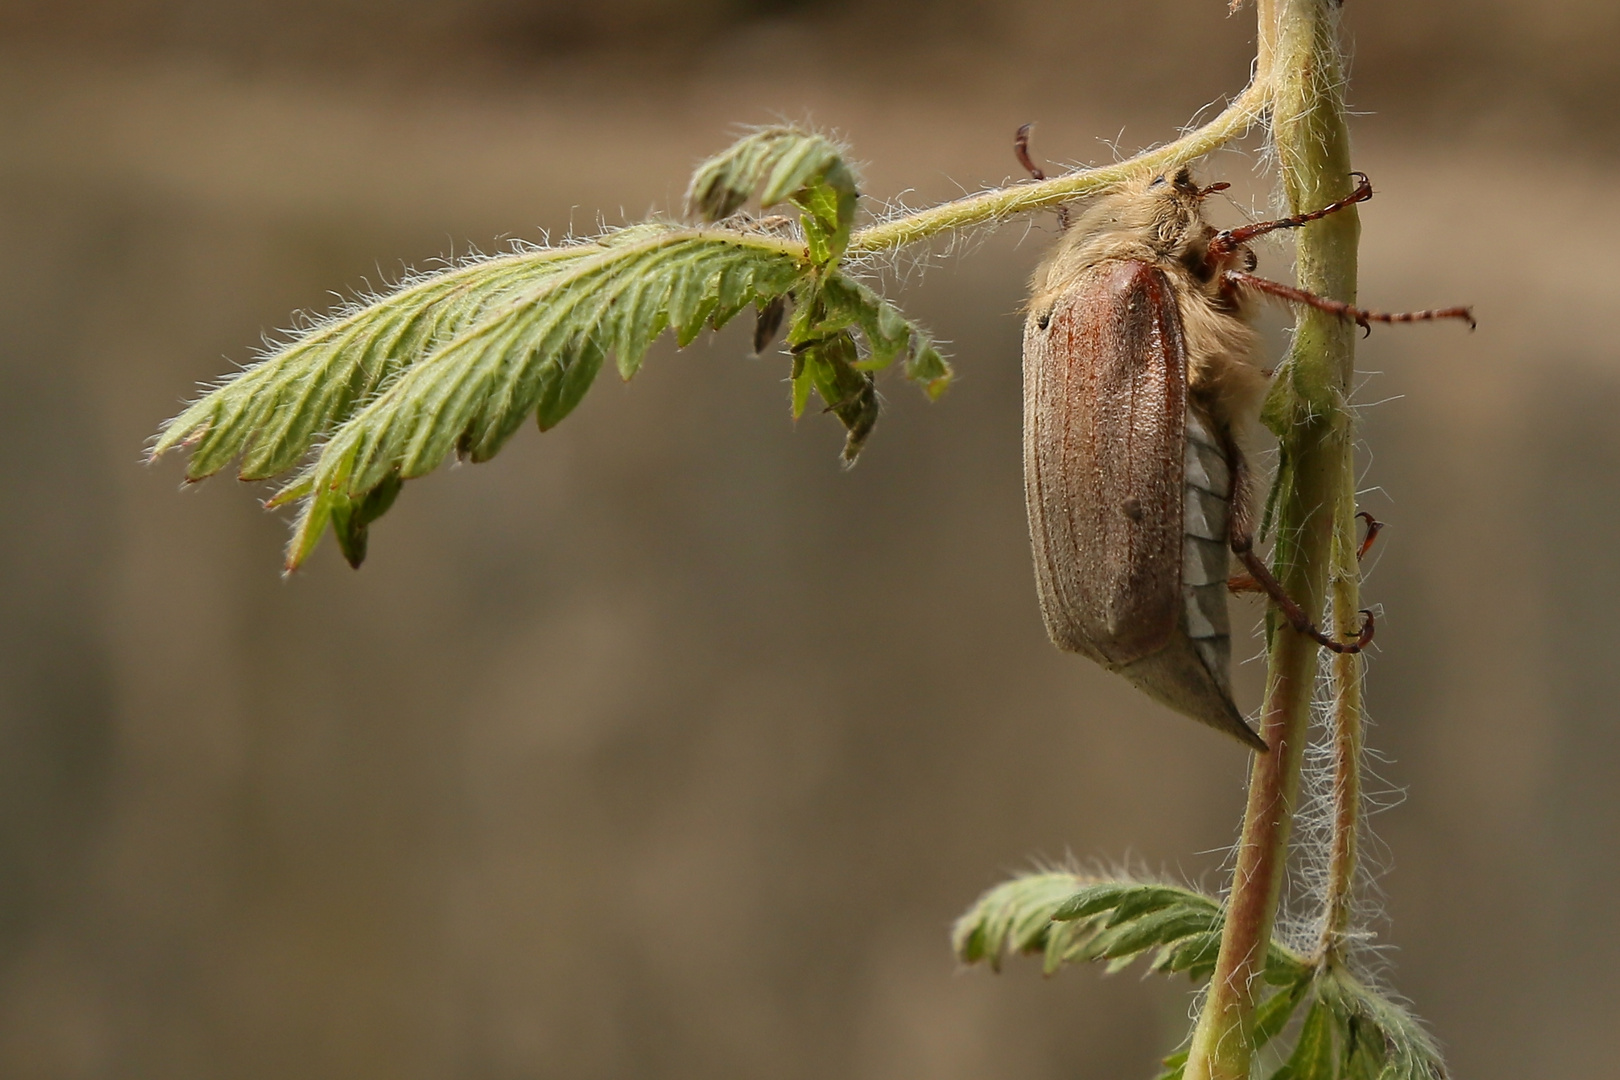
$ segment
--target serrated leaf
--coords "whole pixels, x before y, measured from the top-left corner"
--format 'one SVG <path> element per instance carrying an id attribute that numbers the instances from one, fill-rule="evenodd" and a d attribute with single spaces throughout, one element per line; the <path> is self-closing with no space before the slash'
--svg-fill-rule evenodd
<path id="1" fill-rule="evenodd" d="M 557 248 L 527 248 L 408 279 L 401 287 L 309 325 L 253 365 L 217 385 L 162 428 L 149 456 L 189 446 L 188 479 L 200 480 L 238 459 L 243 479 L 266 479 L 308 464 L 270 503 L 304 500 L 287 556 L 289 570 L 306 558 L 329 524 L 338 534 L 346 558 L 357 565 L 364 556 L 369 526 L 392 504 L 401 483 L 435 469 L 451 452 L 476 463 L 493 457 L 531 413 L 544 431 L 577 408 L 610 353 L 625 380 L 636 374 L 652 342 L 671 329 L 680 347 L 754 306 L 756 352 L 774 337 L 791 299 L 804 298 L 788 338 L 794 352 L 794 415 L 803 411 L 813 390 L 848 430 L 843 459 L 853 462 L 880 413 L 872 372 L 904 357 L 906 373 L 936 397 L 950 373 L 925 333 L 878 295 L 837 269 L 856 212 L 856 180 L 840 149 L 827 139 L 785 127 L 756 132 L 700 168 L 689 195 L 708 217 L 730 213 L 757 190 L 766 204 L 790 200 L 801 208 L 802 243 L 769 221 L 703 229 L 648 222 Z"/>
<path id="2" fill-rule="evenodd" d="M 727 261 L 722 263 L 715 292 L 714 308 L 711 317 L 715 325 L 724 325 L 756 299 L 752 290 L 752 268 L 747 265 Z"/>
<path id="3" fill-rule="evenodd" d="M 763 166 L 771 171 L 760 193 L 761 207 L 767 207 L 793 197 L 799 193 L 826 186 L 854 191 L 853 177 L 842 163 L 842 149 L 821 136 L 789 128 L 763 133 L 756 137 L 770 145 L 770 151 L 762 158 Z M 828 175 L 835 170 L 839 171 L 837 176 Z"/>
<path id="4" fill-rule="evenodd" d="M 871 349 L 871 356 L 867 363 L 870 369 L 878 370 L 890 364 L 898 357 L 906 354 L 915 338 L 921 336 L 893 304 L 879 299 L 875 307 L 875 319 L 862 320 L 862 328 Z"/>
<path id="5" fill-rule="evenodd" d="M 857 181 L 840 148 L 825 137 L 786 126 L 755 131 L 697 169 L 688 188 L 687 206 L 707 221 L 717 221 L 737 211 L 757 191 L 762 209 L 789 200 L 802 211 L 799 222 L 810 261 L 818 267 L 829 268 L 841 257 L 849 241 L 858 203 Z"/>
<path id="6" fill-rule="evenodd" d="M 1340 965 L 1303 973 L 1297 981 L 1266 998 L 1257 1010 L 1252 1029 L 1253 1044 L 1257 1049 L 1279 1034 L 1308 992 L 1315 994 L 1287 1062 L 1275 1072 L 1270 1080 L 1444 1080 L 1446 1073 L 1437 1048 L 1410 1012 L 1354 978 Z"/>
<path id="7" fill-rule="evenodd" d="M 914 339 L 926 340 L 926 336 L 895 311 L 891 316 L 882 312 L 886 302 L 868 287 L 834 272 L 809 289 L 797 309 L 786 338 L 796 359 L 793 371 L 792 406 L 795 418 L 803 412 L 812 388 L 845 424 L 848 432 L 844 454 L 845 463 L 853 463 L 881 408 L 870 372 L 875 366 L 870 358 L 877 348 L 887 350 L 890 358 Z M 868 357 L 863 359 L 848 328 L 859 326 L 868 343 Z"/>
<path id="8" fill-rule="evenodd" d="M 841 148 L 824 137 L 790 127 L 772 127 L 753 132 L 698 167 L 691 180 L 686 197 L 688 206 L 705 220 L 714 222 L 733 214 L 757 191 L 762 209 L 787 200 L 808 188 L 819 186 L 855 191 L 854 177 L 843 163 Z"/>
<path id="9" fill-rule="evenodd" d="M 1035 952 L 1043 948 L 1053 912 L 1072 895 L 1081 882 L 1074 874 L 1066 872 L 1042 872 L 1022 875 L 989 889 L 957 920 L 952 933 L 953 948 L 963 963 L 987 962 L 994 970 L 999 970 L 1002 958 L 1009 953 Z"/>
<path id="10" fill-rule="evenodd" d="M 1105 928 L 1110 928 L 1171 906 L 1190 906 L 1193 902 L 1185 890 L 1165 888 L 1143 887 L 1131 891 L 1122 896 L 1103 924 Z M 1207 913 L 1212 915 L 1219 909 L 1212 903 L 1208 905 Z"/>
<path id="11" fill-rule="evenodd" d="M 1049 923 L 1029 945 L 1012 950 L 1004 940 L 998 947 L 1008 951 L 1042 952 L 1044 969 L 1049 973 L 1070 962 L 1103 960 L 1114 970 L 1147 951 L 1157 949 L 1151 970 L 1167 973 L 1184 972 L 1198 981 L 1208 977 L 1213 969 L 1223 923 L 1223 913 L 1215 899 L 1179 886 L 1122 879 L 1091 879 L 1066 874 L 1074 888 L 1054 903 L 1050 893 L 1064 877 L 1047 874 L 1016 878 L 988 893 L 958 923 L 959 932 L 988 910 L 998 910 L 1018 897 L 1035 896 L 1037 905 L 1025 914 L 1032 919 L 1044 914 Z M 1274 941 L 1268 955 L 1268 967 L 1288 974 L 1290 984 L 1312 969 L 1304 958 Z M 1023 882 L 1039 880 L 1042 888 L 1032 894 L 1025 893 Z"/>
<path id="12" fill-rule="evenodd" d="M 668 296 L 670 283 L 663 278 L 650 277 L 631 281 L 616 299 L 620 309 L 612 345 L 620 377 L 627 381 L 637 373 L 647 350 L 668 325 Z"/>
<path id="13" fill-rule="evenodd" d="M 562 420 L 578 404 L 593 381 L 605 358 L 602 348 L 594 341 L 586 340 L 575 353 L 561 357 L 557 363 L 543 367 L 545 373 L 536 411 L 537 422 L 541 431 L 549 430 Z"/>
<path id="14" fill-rule="evenodd" d="M 246 480 L 269 478 L 295 466 L 315 442 L 352 414 L 393 376 L 515 295 L 599 250 L 599 245 L 582 244 L 556 249 L 524 249 L 505 256 L 477 259 L 438 274 L 410 278 L 396 291 L 365 306 L 354 305 L 316 322 L 253 365 L 228 378 L 165 425 L 150 452 L 154 459 L 176 446 L 190 445 L 187 479 L 201 480 L 241 457 L 239 475 Z"/>
<path id="15" fill-rule="evenodd" d="M 927 333 L 904 317 L 897 308 L 868 287 L 842 274 L 832 274 L 823 283 L 817 295 L 824 305 L 825 314 L 815 330 L 824 333 L 850 326 L 859 326 L 867 345 L 868 355 L 857 364 L 862 370 L 877 371 L 887 367 L 900 357 L 906 357 L 905 373 L 914 381 L 923 381 L 931 397 L 937 397 L 943 386 L 927 385 L 940 378 L 949 379 L 949 368 L 935 350 L 933 362 L 938 364 L 919 380 L 915 374 L 919 350 L 933 348 Z"/>
<path id="16" fill-rule="evenodd" d="M 1220 916 L 1201 908 L 1174 906 L 1148 913 L 1105 929 L 1096 936 L 1089 950 L 1096 957 L 1108 959 L 1135 956 L 1145 950 L 1180 940 L 1192 934 L 1208 932 Z"/>
<path id="17" fill-rule="evenodd" d="M 1008 952 L 1041 953 L 1047 973 L 1076 960 L 1104 961 L 1109 972 L 1117 971 L 1149 949 L 1157 949 L 1153 971 L 1183 971 L 1206 980 L 1213 970 L 1224 916 L 1214 899 L 1177 886 L 1049 872 L 1021 876 L 987 891 L 958 921 L 952 939 L 963 962 L 987 961 L 995 970 Z M 1274 940 L 1268 955 L 1266 981 L 1279 987 L 1262 997 L 1251 1022 L 1250 1037 L 1256 1050 L 1279 1036 L 1308 997 L 1311 1004 L 1288 1058 L 1271 1080 L 1446 1080 L 1445 1069 L 1433 1041 L 1407 1010 L 1337 967 L 1321 968 Z M 1188 1056 L 1182 1051 L 1165 1058 L 1161 1079 L 1181 1077 Z"/>
<path id="18" fill-rule="evenodd" d="M 1186 973 L 1195 981 L 1200 981 L 1212 971 L 1219 951 L 1221 934 L 1218 929 L 1193 934 L 1175 942 L 1162 946 L 1151 966 L 1152 971 L 1167 974 Z"/>
<path id="19" fill-rule="evenodd" d="M 826 316 L 820 328 L 821 332 L 859 324 L 861 336 L 867 340 L 867 356 L 860 361 L 861 371 L 880 371 L 893 363 L 897 356 L 909 355 L 913 340 L 928 340 L 928 335 L 907 320 L 896 307 L 858 281 L 841 274 L 832 274 L 821 286 L 820 297 L 826 305 Z"/>
<path id="20" fill-rule="evenodd" d="M 684 347 L 697 337 L 708 314 L 714 310 L 717 302 L 718 268 L 711 266 L 708 260 L 694 260 L 687 272 L 676 277 L 672 283 L 669 301 L 670 323 L 675 332 L 678 346 Z"/>
<path id="21" fill-rule="evenodd" d="M 812 387 L 826 404 L 826 411 L 833 413 L 844 423 L 847 433 L 843 456 L 845 464 L 853 464 L 877 420 L 880 408 L 872 376 L 853 367 L 858 355 L 854 340 L 846 331 L 795 346 L 796 363 L 793 396 L 795 415 L 802 413 L 806 399 L 806 384 Z"/>
<path id="22" fill-rule="evenodd" d="M 409 480 L 433 470 L 453 451 L 478 462 L 491 458 L 532 412 L 542 430 L 555 426 L 577 406 L 612 348 L 619 353 L 621 373 L 633 374 L 651 341 L 672 323 L 687 342 L 702 326 L 717 327 L 748 303 L 768 303 L 781 293 L 762 295 L 759 288 L 791 285 L 805 268 L 794 245 L 762 234 L 647 226 L 603 239 L 590 255 L 571 260 L 412 365 L 334 432 L 315 461 L 311 491 L 289 552 L 289 568 L 306 557 L 319 533 L 315 527 L 392 475 Z M 722 286 L 730 289 L 724 311 L 719 300 Z M 737 304 L 739 287 L 746 295 L 745 304 Z"/>
<path id="23" fill-rule="evenodd" d="M 1111 910 L 1125 894 L 1142 887 L 1139 882 L 1104 880 L 1083 885 L 1053 912 L 1052 919 L 1059 921 L 1077 920 Z"/>
<path id="24" fill-rule="evenodd" d="M 805 188 L 793 197 L 793 203 L 805 211 L 801 218 L 801 224 L 812 261 L 819 265 L 829 265 L 841 255 L 847 246 L 851 234 L 857 203 L 853 177 L 839 162 L 827 172 L 822 182 Z"/>

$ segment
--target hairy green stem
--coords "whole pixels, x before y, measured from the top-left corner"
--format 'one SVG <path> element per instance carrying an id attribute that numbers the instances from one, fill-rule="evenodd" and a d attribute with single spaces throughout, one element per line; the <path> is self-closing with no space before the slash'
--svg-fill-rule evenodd
<path id="1" fill-rule="evenodd" d="M 1266 115 L 1270 92 L 1266 79 L 1258 74 L 1251 84 L 1215 118 L 1177 140 L 1114 165 L 1072 172 L 1063 176 L 989 191 L 895 218 L 858 231 L 850 238 L 848 252 L 873 252 L 901 247 L 943 232 L 1004 220 L 1019 214 L 1051 208 L 1083 196 L 1150 169 L 1163 169 L 1203 156 L 1244 135 Z"/>
<path id="2" fill-rule="evenodd" d="M 1332 723 L 1331 830 L 1319 951 L 1328 965 L 1342 962 L 1353 913 L 1352 904 L 1357 872 L 1361 802 L 1360 770 L 1363 745 L 1362 656 L 1338 653 L 1332 660 Z M 1359 628 L 1359 589 L 1360 579 L 1354 523 L 1355 483 L 1352 454 L 1345 454 L 1335 524 L 1330 591 L 1335 632 L 1343 638 L 1355 635 Z"/>
<path id="3" fill-rule="evenodd" d="M 1255 759 L 1219 956 L 1189 1052 L 1185 1080 L 1248 1080 L 1252 1057 L 1252 1025 L 1283 880 L 1319 658 L 1318 647 L 1285 625 L 1275 624 L 1261 730 L 1272 751 Z M 1293 349 L 1279 372 L 1266 411 L 1291 467 L 1289 488 L 1278 499 L 1277 577 L 1306 611 L 1322 611 L 1335 537 L 1354 521 L 1351 420 L 1345 408 L 1353 368 L 1354 328 L 1311 309 L 1300 314 Z M 1283 187 L 1293 213 L 1318 208 L 1350 192 L 1349 145 L 1341 95 L 1342 81 L 1333 0 L 1258 0 L 1260 72 L 1271 89 L 1272 133 Z M 1359 224 L 1353 207 L 1298 231 L 1297 278 L 1300 286 L 1320 295 L 1354 301 Z M 1336 604 L 1336 620 L 1354 616 L 1354 585 L 1340 592 L 1350 603 Z M 1358 686 L 1359 670 L 1347 668 L 1341 687 Z M 1359 713 L 1359 701 L 1341 694 L 1340 704 Z"/>

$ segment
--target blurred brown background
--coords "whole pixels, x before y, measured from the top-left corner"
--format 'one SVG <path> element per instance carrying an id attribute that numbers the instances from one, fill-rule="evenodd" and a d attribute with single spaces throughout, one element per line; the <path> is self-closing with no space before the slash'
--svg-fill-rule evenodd
<path id="1" fill-rule="evenodd" d="M 285 523 L 227 478 L 178 495 L 179 465 L 141 466 L 141 445 L 197 383 L 248 357 L 260 334 L 412 263 L 672 207 L 694 162 L 727 143 L 733 124 L 808 118 L 851 139 L 873 196 L 931 202 L 1011 175 L 1010 134 L 1031 119 L 1046 158 L 1095 162 L 1158 140 L 1247 77 L 1253 15 L 1226 18 L 1224 0 L 808 3 L 731 0 L 398 0 L 12 0 L 0 4 L 0 502 L 0 1071 L 6 1077 L 1145 1078 L 1186 1027 L 1187 986 L 1091 972 L 957 971 L 946 927 L 980 890 L 1036 858 L 1127 859 L 1215 886 L 1240 806 L 1245 754 L 1045 643 L 1034 600 L 1020 492 L 1018 356 L 1020 285 L 1052 232 L 1050 217 L 975 239 L 960 260 L 902 267 L 905 306 L 949 341 L 962 378 L 937 406 L 889 378 L 889 409 L 857 470 L 840 473 L 834 422 L 788 423 L 783 360 L 747 361 L 743 334 L 655 354 L 630 386 L 607 377 L 557 432 L 518 435 L 497 462 L 419 481 L 373 534 L 371 562 L 352 574 L 329 542 L 303 574 L 277 577 Z M 1599 0 L 1409 5 L 1349 0 L 1358 158 L 1381 192 L 1364 213 L 1363 300 L 1377 307 L 1475 303 L 1482 326 L 1380 329 L 1364 346 L 1368 507 L 1391 523 L 1367 592 L 1383 609 L 1370 692 L 1384 779 L 1409 797 L 1378 819 L 1394 980 L 1445 1043 L 1459 1078 L 1604 1075 L 1619 1004 L 1620 754 L 1620 358 L 1615 343 L 1620 8 Z M 1225 153 L 1205 170 L 1241 182 L 1239 205 L 1265 209 L 1252 158 Z"/>

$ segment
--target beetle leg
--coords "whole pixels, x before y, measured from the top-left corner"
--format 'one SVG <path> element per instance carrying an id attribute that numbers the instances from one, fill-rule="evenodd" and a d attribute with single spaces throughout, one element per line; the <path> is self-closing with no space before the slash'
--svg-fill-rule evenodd
<path id="1" fill-rule="evenodd" d="M 1367 310 L 1242 271 L 1228 270 L 1222 274 L 1224 284 L 1231 288 L 1247 288 L 1282 299 L 1306 305 L 1356 323 L 1370 334 L 1370 322 L 1380 322 L 1388 324 L 1454 318 L 1466 321 L 1472 330 L 1476 324 L 1469 307 L 1463 306 L 1441 309 L 1431 309 L 1414 312 L 1386 313 Z"/>
<path id="2" fill-rule="evenodd" d="M 1235 229 L 1222 231 L 1210 242 L 1209 255 L 1213 260 L 1229 255 L 1248 241 L 1273 231 L 1289 228 L 1297 228 L 1371 198 L 1374 192 L 1367 175 L 1355 171 L 1351 175 L 1358 180 L 1357 186 L 1350 195 L 1318 210 L 1271 221 L 1258 222 Z"/>
<path id="3" fill-rule="evenodd" d="M 1015 135 L 1014 152 L 1019 162 L 1030 174 L 1033 180 L 1042 182 L 1046 177 L 1044 171 L 1034 164 L 1029 154 L 1028 146 L 1030 133 L 1033 127 L 1033 123 L 1026 123 L 1019 127 Z"/>
<path id="4" fill-rule="evenodd" d="M 1231 503 L 1229 515 L 1229 546 L 1246 568 L 1255 591 L 1263 591 L 1277 607 L 1293 629 L 1336 653 L 1357 654 L 1372 642 L 1376 621 L 1371 611 L 1362 609 L 1363 622 L 1355 640 L 1347 644 L 1321 632 L 1253 550 L 1253 532 L 1247 494 L 1249 481 L 1246 460 L 1229 433 L 1223 433 L 1231 468 Z M 1248 585 L 1240 576 L 1227 582 L 1230 590 L 1235 581 Z M 1369 526 L 1370 535 L 1377 531 Z"/>
<path id="5" fill-rule="evenodd" d="M 1358 564 L 1372 547 L 1379 533 L 1386 523 L 1378 521 L 1371 513 L 1363 511 L 1357 513 L 1356 517 L 1365 521 L 1367 528 L 1366 533 L 1357 551 L 1356 557 Z"/>
<path id="6" fill-rule="evenodd" d="M 1029 136 L 1034 125 L 1030 122 L 1019 127 L 1015 135 L 1014 150 L 1019 163 L 1030 173 L 1032 179 L 1038 182 L 1046 179 L 1046 175 L 1042 169 L 1034 163 L 1029 153 Z M 1068 206 L 1058 206 L 1057 213 L 1059 231 L 1066 231 L 1070 222 Z"/>
<path id="7" fill-rule="evenodd" d="M 1295 631 L 1309 637 L 1323 647 L 1342 654 L 1360 653 L 1373 639 L 1375 624 L 1374 614 L 1369 610 L 1362 609 L 1363 622 L 1355 640 L 1349 643 L 1342 642 L 1320 631 L 1305 612 L 1288 594 L 1253 550 L 1252 546 L 1240 548 L 1240 543 L 1252 545 L 1252 538 L 1233 538 L 1232 548 L 1247 568 L 1261 590 L 1265 592 Z"/>
<path id="8" fill-rule="evenodd" d="M 1231 575 L 1227 582 L 1227 589 L 1232 594 L 1257 593 L 1264 591 L 1257 580 L 1248 572 Z"/>
<path id="9" fill-rule="evenodd" d="M 1378 521 L 1370 513 L 1363 511 L 1355 515 L 1366 522 L 1367 530 L 1357 550 L 1356 558 L 1359 563 L 1371 548 L 1385 523 Z M 1228 580 L 1227 585 L 1228 591 L 1235 594 L 1248 593 L 1260 593 L 1266 591 L 1252 574 L 1245 572 L 1232 575 Z"/>

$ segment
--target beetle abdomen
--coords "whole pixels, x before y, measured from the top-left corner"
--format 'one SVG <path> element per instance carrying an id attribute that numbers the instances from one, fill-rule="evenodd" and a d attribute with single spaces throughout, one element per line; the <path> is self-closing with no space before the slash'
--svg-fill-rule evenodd
<path id="1" fill-rule="evenodd" d="M 1182 604 L 1177 630 L 1161 650 L 1125 666 L 1111 667 L 1158 701 L 1192 718 L 1233 735 L 1256 749 L 1265 749 L 1265 743 L 1246 725 L 1232 698 L 1230 686 L 1230 637 L 1227 607 L 1227 578 L 1230 560 L 1227 532 L 1232 492 L 1230 468 L 1224 449 L 1210 431 L 1210 425 L 1195 407 L 1187 410 L 1185 424 L 1182 557 L 1179 592 Z"/>
<path id="2" fill-rule="evenodd" d="M 1227 602 L 1227 584 L 1230 565 L 1228 526 L 1232 492 L 1230 468 L 1225 452 L 1198 411 L 1189 407 L 1186 422 L 1183 559 L 1181 583 L 1187 634 L 1219 689 L 1230 697 L 1230 637 Z"/>

